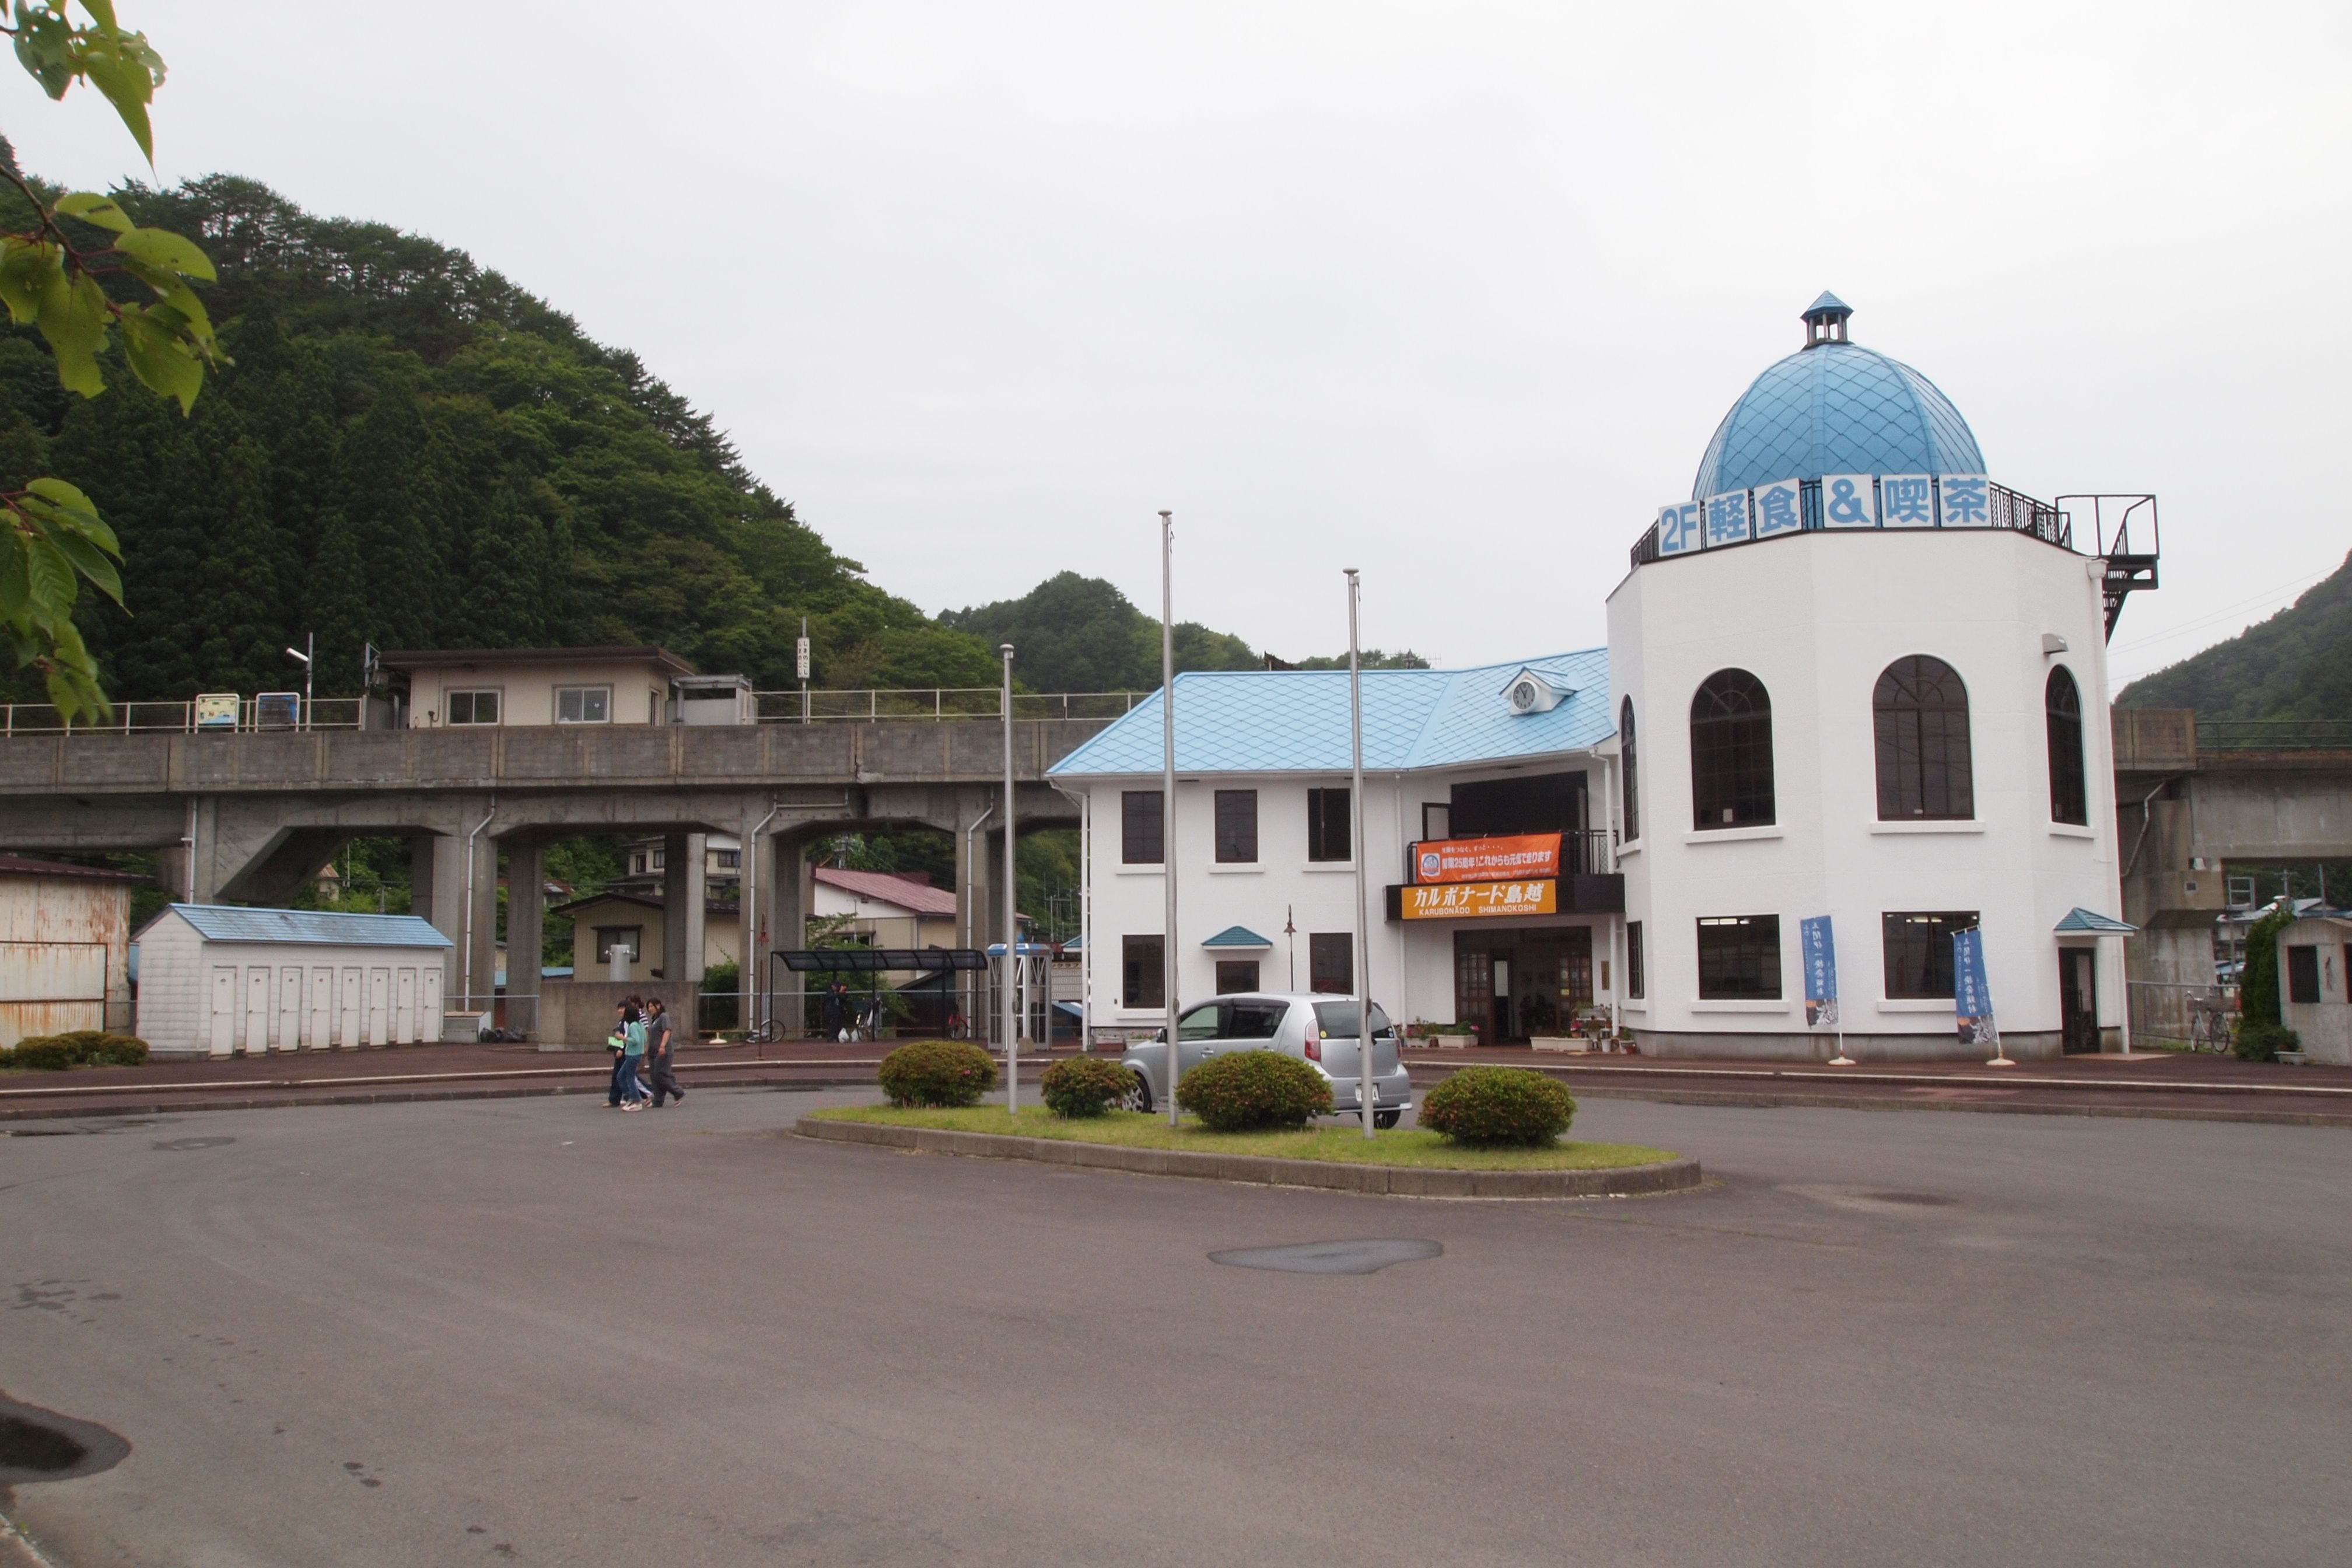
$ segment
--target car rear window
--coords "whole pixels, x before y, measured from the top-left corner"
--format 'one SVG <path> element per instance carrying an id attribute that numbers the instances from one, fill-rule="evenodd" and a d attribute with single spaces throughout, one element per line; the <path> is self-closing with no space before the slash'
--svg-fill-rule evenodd
<path id="1" fill-rule="evenodd" d="M 1315 1010 L 1318 1025 L 1324 1037 L 1343 1039 L 1360 1037 L 1356 1003 L 1350 1001 L 1315 1004 Z M 1372 1034 L 1374 1037 L 1391 1037 L 1393 1033 L 1392 1026 L 1382 1009 L 1375 1003 L 1371 1009 Z"/>
<path id="2" fill-rule="evenodd" d="M 1236 1001 L 1231 1004 L 1232 1016 L 1226 1037 L 1237 1039 L 1270 1039 L 1276 1037 L 1288 1010 L 1288 1004 L 1276 1001 Z"/>

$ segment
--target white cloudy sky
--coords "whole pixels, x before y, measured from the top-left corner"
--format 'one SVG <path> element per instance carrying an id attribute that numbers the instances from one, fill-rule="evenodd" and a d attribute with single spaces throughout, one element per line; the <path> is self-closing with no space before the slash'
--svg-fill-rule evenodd
<path id="1" fill-rule="evenodd" d="M 1971 420 L 1996 479 L 2027 491 L 2154 490 L 2163 499 L 2167 589 L 2131 605 L 2114 645 L 2119 679 L 2182 656 L 2289 601 L 2352 545 L 2344 501 L 2352 9 L 2340 4 L 1739 4 L 1025 3 L 373 5 L 120 0 L 173 65 L 156 110 L 163 178 L 226 170 L 261 178 L 313 210 L 382 219 L 467 248 L 645 360 L 731 432 L 755 469 L 880 583 L 935 610 L 1015 594 L 1062 567 L 1108 577 L 1157 606 L 1156 509 L 1177 511 L 1179 610 L 1292 658 L 1344 646 L 1341 565 L 1365 569 L 1367 640 L 1466 662 L 1601 641 L 1601 602 L 1657 503 L 1683 495 L 1713 425 L 1756 372 L 1801 341 L 1796 311 L 1826 286 L 1857 307 L 1853 333 L 1936 378 Z M 133 173 L 136 154 L 94 98 L 56 108 L 8 72 L 0 122 L 35 170 L 86 184 Z"/>

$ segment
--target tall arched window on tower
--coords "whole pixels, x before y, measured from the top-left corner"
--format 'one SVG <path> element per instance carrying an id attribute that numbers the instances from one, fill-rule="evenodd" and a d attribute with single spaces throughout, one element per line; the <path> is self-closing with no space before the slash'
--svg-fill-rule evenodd
<path id="1" fill-rule="evenodd" d="M 1973 817 L 1972 770 L 1967 689 L 1957 672 L 1940 659 L 1922 655 L 1897 659 L 1878 678 L 1874 699 L 1878 814 L 1880 820 L 1969 819 Z"/>
<path id="2" fill-rule="evenodd" d="M 2089 822 L 2081 700 L 2077 683 L 2063 666 L 2053 668 L 2045 686 L 2045 715 L 2052 821 L 2085 826 Z"/>
<path id="3" fill-rule="evenodd" d="M 1699 688 L 1691 708 L 1691 758 L 1695 826 L 1701 830 L 1767 825 L 1776 822 L 1769 697 L 1759 679 L 1743 669 L 1725 669 L 1711 675 Z"/>
<path id="4" fill-rule="evenodd" d="M 1635 718 L 1633 706 L 1629 696 L 1621 702 L 1620 729 L 1621 772 L 1620 777 L 1622 833 L 1625 841 L 1636 841 L 1640 837 L 1638 805 L 1638 774 L 1636 763 Z"/>

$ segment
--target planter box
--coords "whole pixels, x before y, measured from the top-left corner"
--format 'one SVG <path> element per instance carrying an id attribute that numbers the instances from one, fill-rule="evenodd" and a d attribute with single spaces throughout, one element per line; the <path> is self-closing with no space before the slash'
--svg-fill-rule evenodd
<path id="1" fill-rule="evenodd" d="M 1590 1042 L 1582 1037 L 1531 1037 L 1529 1043 L 1533 1050 L 1540 1052 L 1583 1054 L 1591 1048 Z"/>

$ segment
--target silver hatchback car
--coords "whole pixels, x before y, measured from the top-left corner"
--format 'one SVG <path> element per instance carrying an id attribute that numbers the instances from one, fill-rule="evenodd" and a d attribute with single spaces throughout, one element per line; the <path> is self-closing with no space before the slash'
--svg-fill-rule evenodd
<path id="1" fill-rule="evenodd" d="M 1321 994 L 1247 994 L 1218 997 L 1186 1009 L 1178 1019 L 1178 1078 L 1212 1056 L 1247 1050 L 1272 1050 L 1303 1060 L 1330 1083 L 1335 1113 L 1360 1114 L 1360 1083 L 1357 1005 L 1353 999 Z M 1381 1007 L 1371 1006 L 1375 1125 L 1392 1128 L 1412 1103 L 1408 1074 L 1400 1058 L 1396 1031 Z M 1131 1042 L 1121 1061 L 1137 1077 L 1137 1090 L 1129 1104 L 1144 1111 L 1165 1102 L 1167 1052 L 1163 1029 L 1151 1041 Z"/>

